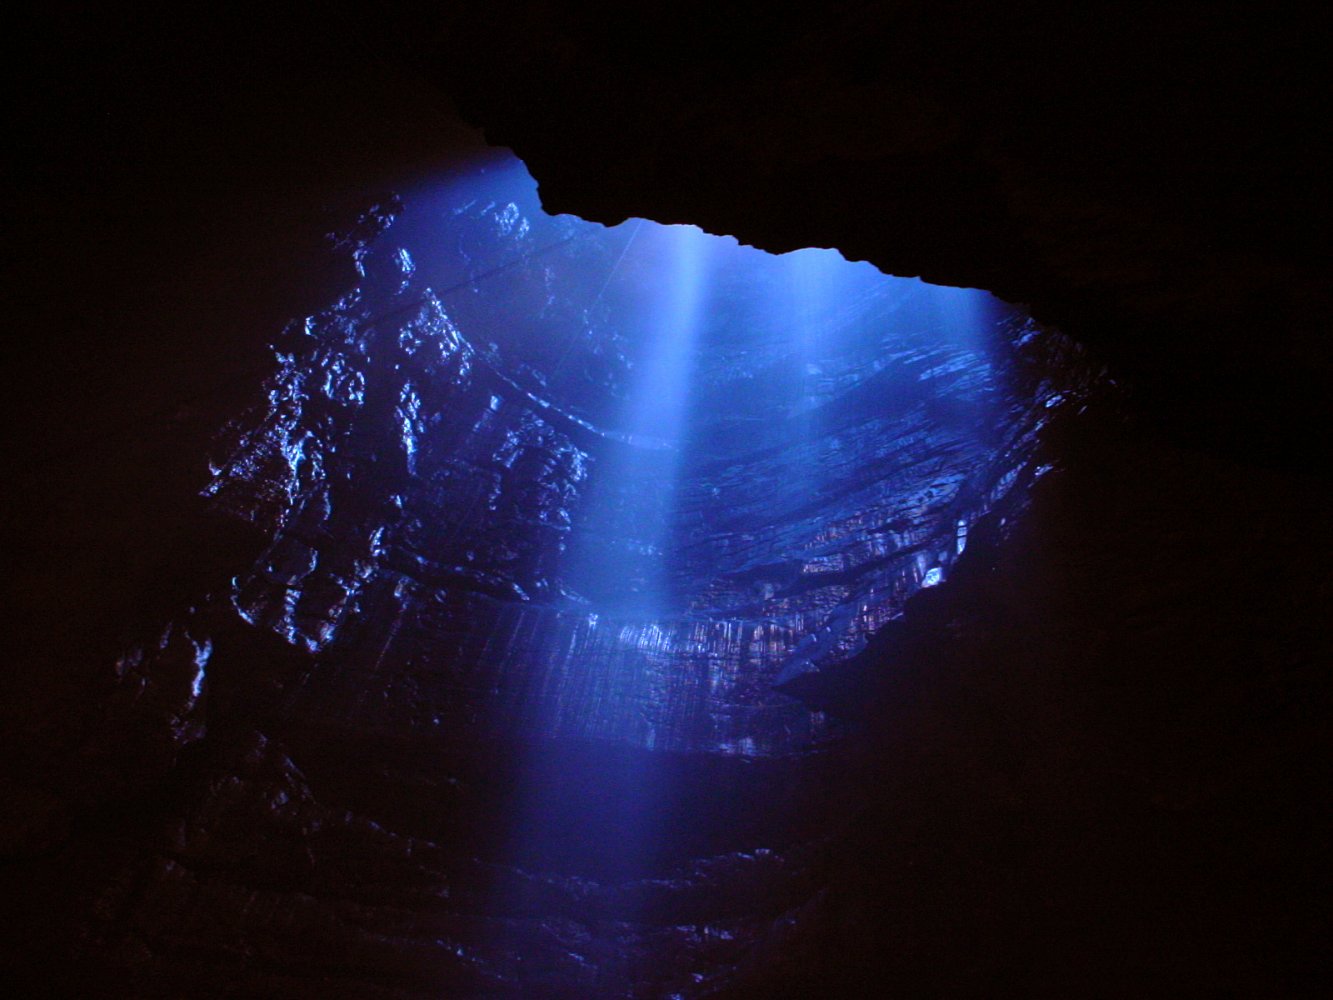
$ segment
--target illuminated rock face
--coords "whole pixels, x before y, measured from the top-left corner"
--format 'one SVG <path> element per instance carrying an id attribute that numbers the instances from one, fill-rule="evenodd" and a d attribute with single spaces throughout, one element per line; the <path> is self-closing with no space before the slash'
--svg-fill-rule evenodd
<path id="1" fill-rule="evenodd" d="M 993 535 L 1050 467 L 1037 453 L 1043 424 L 1091 397 L 1096 384 L 1076 350 L 983 295 L 888 278 L 820 251 L 777 258 L 696 232 L 635 223 L 614 230 L 540 214 L 520 167 L 507 165 L 365 213 L 349 246 L 363 278 L 357 290 L 283 332 L 262 400 L 221 434 L 206 495 L 214 511 L 249 522 L 266 539 L 258 558 L 158 644 L 126 656 L 126 677 L 182 678 L 169 741 L 214 761 L 189 780 L 189 806 L 166 824 L 166 860 L 134 882 L 149 904 L 134 903 L 114 879 L 99 906 L 131 909 L 129 937 L 151 952 L 151 975 L 179 983 L 192 951 L 269 949 L 282 968 L 323 947 L 350 947 L 357 978 L 393 967 L 414 995 L 439 987 L 580 995 L 697 995 L 720 986 L 806 924 L 828 878 L 827 844 L 843 837 L 856 786 L 845 705 L 827 714 L 822 677 L 836 685 L 915 592 L 946 583 L 976 527 Z M 237 928 L 216 940 L 190 923 L 198 911 L 229 913 Z"/>
<path id="2" fill-rule="evenodd" d="M 359 253 L 369 272 L 360 291 L 287 330 L 266 404 L 231 428 L 209 495 L 225 510 L 253 521 L 272 538 L 258 565 L 238 578 L 233 600 L 240 616 L 331 662 L 412 692 L 366 709 L 386 730 L 478 738 L 548 736 L 607 740 L 658 750 L 769 754 L 807 749 L 824 736 L 827 722 L 774 686 L 854 654 L 920 585 L 940 582 L 963 547 L 968 525 L 1033 473 L 1033 439 L 1051 404 L 1069 404 L 1081 375 L 1051 368 L 1053 341 L 983 295 L 894 280 L 815 251 L 780 259 L 690 230 L 633 223 L 615 230 L 540 215 L 520 166 L 501 162 L 487 175 L 459 179 Z"/>
<path id="3" fill-rule="evenodd" d="M 691 993 L 732 981 L 730 996 L 995 995 L 1307 995 L 1324 985 L 1328 776 L 1327 351 L 1327 127 L 1320 32 L 1256 6 L 1124 12 L 1081 4 L 1047 19 L 1013 6 L 931 3 L 796 9 L 797 20 L 727 21 L 646 5 L 613 22 L 501 4 L 474 5 L 483 30 L 430 33 L 369 8 L 355 22 L 213 20 L 191 38 L 174 19 L 57 19 L 51 64 L 24 97 L 40 106 L 14 127 L 23 185 L 13 198 L 18 342 L 39 355 L 11 378 L 20 406 L 7 472 L 9 667 L 3 674 L 5 972 L 29 979 L 31 996 L 568 996 Z M 780 700 L 766 687 L 731 702 L 826 712 L 827 739 L 813 752 L 764 756 L 716 735 L 766 731 L 752 721 L 666 720 L 664 730 L 717 749 L 683 754 L 624 740 L 551 740 L 549 699 L 513 673 L 474 694 L 487 717 L 432 723 L 451 678 L 416 673 L 384 639 L 400 603 L 373 581 L 418 575 L 440 590 L 484 595 L 439 611 L 458 637 L 550 638 L 545 621 L 609 609 L 616 591 L 586 572 L 568 594 L 540 587 L 554 564 L 484 556 L 509 575 L 487 581 L 467 559 L 388 565 L 387 528 L 412 536 L 391 497 L 419 493 L 402 439 L 400 383 L 369 384 L 351 422 L 356 378 L 284 415 L 310 464 L 274 447 L 248 480 L 225 447 L 214 457 L 238 487 L 199 501 L 207 442 L 274 371 L 260 338 L 346 292 L 351 266 L 321 271 L 319 204 L 395 169 L 443 160 L 458 136 L 431 96 L 384 69 L 414 55 L 439 67 L 481 126 L 528 157 L 549 203 L 590 218 L 689 221 L 770 249 L 831 245 L 885 267 L 1024 301 L 1111 360 L 1131 403 L 1053 406 L 1036 446 L 1056 471 L 1006 494 L 1029 505 L 970 522 L 964 552 L 860 652 L 811 673 L 791 658 Z M 635 577 L 738 620 L 761 614 L 746 603 L 810 600 L 764 546 L 803 551 L 799 487 L 744 449 L 688 450 L 687 497 L 711 482 L 753 513 L 767 498 L 722 476 L 773 487 L 786 539 L 710 521 L 710 489 L 691 507 L 737 576 L 636 572 Z M 614 428 L 636 372 L 606 323 L 576 366 L 559 366 L 563 343 L 499 366 L 534 396 L 581 407 L 592 427 Z M 452 295 L 417 253 L 418 275 L 480 357 L 515 330 L 577 327 L 600 282 L 535 311 L 520 297 Z M 299 515 L 328 536 L 275 523 L 321 478 L 313 443 L 337 433 L 345 481 Z M 522 540 L 539 537 L 518 513 L 533 492 L 574 517 L 603 481 L 593 460 L 567 508 L 561 490 L 536 487 L 490 515 Z M 506 419 L 598 457 L 564 422 L 510 392 Z M 318 376 L 314 342 L 295 337 L 275 387 Z M 420 404 L 480 413 L 462 379 L 419 392 Z M 568 480 L 540 447 L 517 467 L 512 483 Z M 473 425 L 460 418 L 450 445 L 422 433 L 420 455 L 448 456 Z M 494 227 L 479 213 L 461 250 L 485 246 Z M 541 289 L 543 257 L 527 256 L 522 281 Z M 272 427 L 264 409 L 236 424 L 238 435 Z M 435 524 L 462 524 L 463 511 L 442 501 Z M 1050 396 L 1009 383 L 1020 408 Z M 398 268 L 365 294 L 395 295 Z M 559 385 L 578 372 L 606 393 Z"/>

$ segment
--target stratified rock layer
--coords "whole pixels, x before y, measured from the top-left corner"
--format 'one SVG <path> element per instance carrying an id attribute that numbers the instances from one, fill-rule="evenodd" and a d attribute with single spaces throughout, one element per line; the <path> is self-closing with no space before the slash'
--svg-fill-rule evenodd
<path id="1" fill-rule="evenodd" d="M 5 508 L 9 637 L 2 746 L 5 928 L 0 973 L 29 995 L 138 996 L 614 995 L 636 982 L 650 995 L 731 983 L 723 995 L 1016 994 L 1295 994 L 1322 986 L 1326 930 L 1328 574 L 1325 484 L 1328 150 L 1320 27 L 1267 8 L 1180 4 L 1126 14 L 1094 3 L 1040 16 L 1011 4 L 845 4 L 728 23 L 714 9 L 625 8 L 615 22 L 524 4 L 479 8 L 410 22 L 365 12 L 257 24 L 244 12 L 191 29 L 186 12 L 58 14 L 21 41 L 45 63 L 17 89 L 18 184 L 7 189 L 12 375 Z M 475 147 L 435 95 L 397 70 L 431 64 L 476 119 L 531 162 L 551 205 L 592 218 L 690 221 L 773 249 L 828 244 L 887 268 L 1020 298 L 1110 359 L 1134 406 L 1067 411 L 1045 428 L 1026 515 L 978 518 L 945 584 L 916 594 L 901 620 L 854 657 L 812 674 L 794 660 L 782 689 L 854 730 L 854 750 L 799 759 L 669 755 L 620 745 L 561 755 L 541 739 L 465 747 L 373 724 L 373 671 L 337 678 L 277 632 L 242 624 L 226 595 L 235 574 L 257 579 L 272 532 L 200 509 L 207 441 L 274 371 L 262 343 L 286 316 L 314 313 L 346 290 L 353 268 L 318 252 L 323 202 L 341 204 L 400 168 L 427 174 Z M 696 832 L 631 868 L 620 858 L 589 865 L 576 816 L 648 815 L 653 829 Z M 760 560 L 716 599 L 730 607 L 778 596 L 788 569 Z M 557 818 L 547 854 L 516 842 L 505 816 Z M 580 363 L 608 384 L 621 376 L 611 338 Z M 292 706 L 316 690 L 345 709 L 328 727 Z M 716 798 L 634 799 L 648 772 L 655 788 L 714 788 Z M 312 632 L 335 602 L 326 590 L 292 621 Z M 541 780 L 577 767 L 605 779 L 576 789 Z M 471 320 L 456 296 L 445 311 L 464 332 Z M 825 840 L 831 818 L 852 820 L 848 836 Z"/>
<path id="2" fill-rule="evenodd" d="M 466 995 L 704 995 L 744 975 L 821 913 L 830 844 L 843 838 L 856 786 L 842 705 L 832 716 L 803 692 L 839 674 L 919 588 L 944 584 L 976 523 L 1017 515 L 1027 490 L 1053 467 L 1038 458 L 1039 432 L 1054 414 L 1081 407 L 1097 386 L 1078 350 L 1005 309 L 955 322 L 935 299 L 982 300 L 824 263 L 820 304 L 773 308 L 802 265 L 694 233 L 716 282 L 699 337 L 689 418 L 676 441 L 646 437 L 625 427 L 647 335 L 638 311 L 674 291 L 640 249 L 655 237 L 532 214 L 530 189 L 511 165 L 517 202 L 471 197 L 464 177 L 442 200 L 374 205 L 338 245 L 356 261 L 359 288 L 283 332 L 261 400 L 221 433 L 206 496 L 216 513 L 247 522 L 264 540 L 256 560 L 116 668 L 128 722 L 110 728 L 97 755 L 116 757 L 124 726 L 139 730 L 173 791 L 91 875 L 76 911 L 88 951 L 146 993 L 172 994 L 211 968 L 262 992 L 301 991 L 301 976 L 333 976 L 347 994 L 426 995 L 443 986 Z M 313 956 L 339 953 L 333 974 Z"/>

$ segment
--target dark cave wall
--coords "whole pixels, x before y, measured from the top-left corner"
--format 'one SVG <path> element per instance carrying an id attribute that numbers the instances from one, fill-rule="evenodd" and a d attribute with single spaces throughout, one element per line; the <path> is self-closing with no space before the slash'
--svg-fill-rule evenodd
<path id="1" fill-rule="evenodd" d="M 1320 523 L 1322 488 L 1295 478 L 1246 476 L 1231 462 L 1191 452 L 1091 411 L 1052 428 L 1046 444 L 1068 464 L 1036 485 L 1028 508 L 998 545 L 990 523 L 979 530 L 948 586 L 918 595 L 860 659 L 803 692 L 829 712 L 867 719 L 865 804 L 834 862 L 828 908 L 813 924 L 811 950 L 736 995 L 802 996 L 817 988 L 848 996 L 885 984 L 908 993 L 1132 996 L 1297 993 L 1316 988 L 1323 966 L 1318 942 L 1328 921 L 1326 880 L 1319 870 L 1330 815 L 1320 795 L 1328 754 L 1327 632 L 1318 609 L 1328 591 L 1327 532 L 1321 524 L 1307 546 L 1294 522 Z M 1251 574 L 1273 544 L 1293 557 L 1289 573 Z M 1277 489 L 1285 518 L 1270 518 Z"/>
<path id="2" fill-rule="evenodd" d="M 974 536 L 965 573 L 919 600 L 865 657 L 801 692 L 812 703 L 869 723 L 852 763 L 704 777 L 722 799 L 737 794 L 719 829 L 758 832 L 776 815 L 852 817 L 849 833 L 788 865 L 763 852 L 698 867 L 680 886 L 600 889 L 512 880 L 500 893 L 523 919 L 636 905 L 702 929 L 719 912 L 760 914 L 732 995 L 859 995 L 893 984 L 907 992 L 1292 993 L 1318 982 L 1326 917 L 1328 574 L 1322 443 L 1327 284 L 1316 242 L 1327 210 L 1311 27 L 1220 11 L 1119 17 L 1090 7 L 1055 18 L 907 5 L 720 25 L 708 17 L 671 27 L 628 13 L 618 27 L 504 7 L 492 22 L 400 23 L 329 27 L 337 45 L 305 48 L 298 29 L 214 39 L 134 24 L 128 56 L 85 27 L 53 62 L 65 84 L 24 125 L 33 166 L 5 203 L 20 252 L 5 273 L 28 338 L 5 502 L 14 667 L 5 677 L 5 972 L 29 995 L 476 995 L 488 982 L 439 946 L 458 930 L 439 899 L 478 900 L 506 877 L 404 831 L 440 823 L 410 806 L 432 782 L 447 796 L 497 764 L 392 745 L 347 719 L 295 727 L 286 746 L 267 738 L 281 690 L 305 669 L 282 645 L 221 627 L 208 744 L 182 756 L 198 649 L 178 631 L 142 667 L 117 657 L 259 550 L 260 541 L 210 518 L 199 499 L 209 438 L 251 392 L 270 332 L 346 287 L 350 272 L 320 250 L 324 203 L 357 206 L 367 184 L 435 159 L 439 133 L 458 127 L 427 90 L 382 70 L 429 64 L 487 133 L 527 158 L 552 208 L 612 220 L 629 213 L 692 221 L 764 246 L 833 245 L 894 271 L 989 288 L 1033 307 L 1115 362 L 1132 404 L 1051 429 L 1046 446 L 1064 471 L 1044 478 L 1016 529 Z M 453 844 L 482 842 L 508 801 L 506 779 L 453 816 Z M 699 929 L 679 932 L 701 969 L 728 970 L 743 958 L 733 943 Z M 589 973 L 566 953 L 578 930 L 567 923 L 540 954 L 567 984 Z M 654 943 L 599 958 L 618 974 Z M 159 42 L 170 58 L 123 70 Z M 851 775 L 852 800 L 827 795 Z"/>

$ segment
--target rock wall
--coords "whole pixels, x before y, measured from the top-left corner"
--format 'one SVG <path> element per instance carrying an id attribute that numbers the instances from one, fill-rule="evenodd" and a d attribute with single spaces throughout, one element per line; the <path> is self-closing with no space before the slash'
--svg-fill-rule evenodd
<path id="1" fill-rule="evenodd" d="M 984 7 L 898 4 L 721 23 L 715 13 L 580 20 L 521 4 L 422 19 L 214 25 L 66 18 L 33 37 L 54 68 L 14 129 L 30 154 L 5 206 L 20 254 L 5 276 L 24 337 L 6 502 L 12 668 L 5 676 L 5 975 L 29 995 L 471 996 L 992 994 L 1294 993 L 1318 982 L 1326 917 L 1327 534 L 1321 464 L 1327 285 L 1318 246 L 1326 175 L 1310 26 L 1213 7 L 1128 18 L 1094 7 L 1053 16 Z M 666 753 L 633 744 L 570 744 L 534 758 L 527 738 L 460 741 L 434 735 L 432 680 L 402 660 L 377 674 L 375 637 L 394 631 L 395 597 L 356 590 L 393 485 L 416 476 L 390 432 L 406 396 L 383 393 L 347 457 L 390 456 L 379 500 L 331 505 L 330 538 L 302 539 L 299 496 L 320 472 L 310 439 L 281 435 L 285 392 L 327 345 L 321 325 L 276 375 L 266 343 L 289 316 L 315 315 L 358 282 L 349 249 L 321 249 L 323 232 L 353 225 L 370 189 L 472 154 L 477 143 L 404 66 L 432 73 L 494 140 L 514 146 L 537 174 L 547 206 L 610 222 L 631 214 L 696 223 L 772 249 L 829 244 L 895 272 L 981 286 L 1031 308 L 1106 359 L 1125 394 L 1084 409 L 1055 407 L 1029 463 L 1052 469 L 975 523 L 945 585 L 923 589 L 855 656 L 783 676 L 784 710 L 834 719 L 847 738 L 814 754 Z M 210 441 L 266 381 L 279 392 L 262 414 L 276 452 L 250 451 L 250 491 L 206 490 Z M 350 595 L 375 627 L 352 656 L 310 656 Z M 655 831 L 636 856 L 588 856 L 599 845 Z M 329 384 L 331 405 L 357 395 L 351 370 Z M 525 821 L 556 832 L 542 844 L 513 836 Z M 339 552 L 310 569 L 301 545 Z M 531 566 L 505 577 L 540 594 Z"/>

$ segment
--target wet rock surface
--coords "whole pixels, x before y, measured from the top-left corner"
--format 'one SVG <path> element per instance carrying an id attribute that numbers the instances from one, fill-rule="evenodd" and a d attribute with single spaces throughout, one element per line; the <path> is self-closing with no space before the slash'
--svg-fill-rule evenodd
<path id="1" fill-rule="evenodd" d="M 923 586 L 938 586 L 965 548 L 969 524 L 1016 500 L 1051 466 L 1038 463 L 1038 434 L 1051 415 L 1097 391 L 1096 372 L 1070 343 L 995 305 L 960 322 L 941 304 L 983 301 L 857 270 L 843 288 L 821 273 L 822 303 L 773 304 L 805 266 L 693 233 L 623 232 L 539 214 L 518 166 L 499 159 L 480 180 L 517 200 L 475 197 L 471 174 L 417 209 L 394 197 L 371 205 L 330 246 L 353 260 L 357 287 L 281 333 L 260 399 L 219 433 L 202 497 L 214 515 L 249 525 L 258 555 L 117 661 L 80 754 L 126 775 L 79 784 L 62 820 L 110 809 L 118 815 L 113 847 L 89 859 L 67 917 L 79 927 L 84 970 L 115 970 L 127 993 L 171 995 L 225 969 L 226 991 L 301 992 L 318 976 L 347 994 L 702 995 L 729 983 L 809 922 L 858 781 L 844 719 L 789 693 L 846 661 Z M 715 283 L 688 391 L 699 397 L 674 440 L 636 432 L 630 373 L 644 365 L 643 295 L 662 296 L 650 241 L 685 238 L 704 248 Z M 18 849 L 48 850 L 51 831 L 18 828 Z M 593 305 L 576 308 L 592 269 Z"/>
<path id="2" fill-rule="evenodd" d="M 548 706 L 565 646 L 536 643 L 545 683 L 492 691 L 480 657 L 436 652 L 439 636 L 559 636 L 603 656 L 575 594 L 561 592 L 541 539 L 563 533 L 575 451 L 592 455 L 627 389 L 626 349 L 605 326 L 561 379 L 538 379 L 560 352 L 488 367 L 457 277 L 428 277 L 444 313 L 408 295 L 419 326 L 460 332 L 459 350 L 432 355 L 367 330 L 354 302 L 356 236 L 334 254 L 320 249 L 323 232 L 353 228 L 368 180 L 389 160 L 424 162 L 450 118 L 359 46 L 324 45 L 350 25 L 330 23 L 295 62 L 288 35 L 242 30 L 157 54 L 127 79 L 111 47 L 148 28 L 80 29 L 65 56 L 72 83 L 55 105 L 80 126 L 42 138 L 39 115 L 20 131 L 49 156 L 7 207 L 26 255 L 6 276 L 39 357 L 23 363 L 6 503 L 11 667 L 4 676 L 3 976 L 21 996 L 778 996 L 1024 992 L 1028 994 L 1295 993 L 1318 983 L 1326 924 L 1327 506 L 1308 421 L 1291 420 L 1292 366 L 1327 357 L 1311 327 L 1320 299 L 1301 235 L 1266 210 L 1299 202 L 1301 185 L 1231 188 L 1226 164 L 1271 162 L 1276 176 L 1300 179 L 1305 160 L 1246 153 L 1204 87 L 1203 153 L 1224 152 L 1217 177 L 1193 200 L 1207 224 L 1162 208 L 1197 158 L 1161 154 L 1156 174 L 1119 170 L 1093 215 L 1123 234 L 1127 192 L 1139 192 L 1145 225 L 1119 240 L 1069 222 L 1087 216 L 1087 164 L 1032 172 L 1047 145 L 1000 128 L 1016 167 L 998 189 L 1025 194 L 1024 226 L 1064 276 L 1029 269 L 1007 229 L 988 243 L 994 175 L 930 158 L 905 181 L 858 199 L 849 171 L 807 164 L 803 176 L 845 194 L 850 213 L 756 188 L 742 236 L 766 245 L 857 245 L 869 226 L 907 272 L 1028 292 L 1121 361 L 1133 401 L 1044 409 L 1051 388 L 1011 381 L 997 430 L 1049 421 L 1012 466 L 1000 432 L 978 451 L 1019 472 L 1004 495 L 978 505 L 942 584 L 915 591 L 930 566 L 877 562 L 923 542 L 958 545 L 951 507 L 916 538 L 892 511 L 864 526 L 831 517 L 837 548 L 819 553 L 820 508 L 861 502 L 829 491 L 803 512 L 770 459 L 727 445 L 697 459 L 695 537 L 729 553 L 718 580 L 687 558 L 672 570 L 680 606 L 735 619 L 803 605 L 821 626 L 859 585 L 907 573 L 894 618 L 860 644 L 778 635 L 765 684 L 729 702 L 781 706 L 770 716 L 718 719 L 692 702 L 657 725 L 679 743 L 648 749 L 640 722 L 613 741 L 554 740 Z M 529 452 L 510 479 L 441 472 L 428 448 L 408 456 L 403 430 L 436 411 L 466 440 L 495 394 Z M 527 548 L 489 578 L 411 524 L 413 514 L 459 524 L 457 497 L 506 495 L 489 518 Z M 562 208 L 709 221 L 674 202 L 637 202 L 653 172 L 628 169 L 623 192 L 591 187 Z M 1187 249 L 1217 231 L 1264 263 L 1241 281 L 1233 256 L 1193 257 L 1179 284 L 1153 247 L 1168 215 Z M 844 431 L 895 474 L 949 455 L 889 446 L 911 414 L 875 423 L 853 406 Z M 553 197 L 576 177 L 606 181 L 606 148 L 573 134 L 547 167 Z M 742 206 L 735 187 L 673 168 L 653 190 Z M 1012 84 L 985 93 L 926 78 L 919 87 L 953 107 L 1016 107 Z M 816 70 L 797 87 L 830 137 L 865 134 L 833 108 Z M 750 539 L 709 508 L 714 486 L 747 515 L 773 496 L 778 516 Z M 1086 103 L 1076 88 L 1059 102 L 1021 101 L 1030 124 L 1063 131 Z M 1013 47 L 970 66 L 945 45 L 917 47 L 986 90 Z M 687 638 L 727 675 L 745 644 L 725 630 Z M 427 606 L 412 644 L 389 636 L 396 613 L 439 590 L 460 596 Z M 777 164 L 793 159 L 718 112 L 719 132 Z M 1268 330 L 1285 346 L 1247 372 L 1240 330 Z M 1147 163 L 1119 131 L 1086 148 L 1123 166 Z M 734 376 L 755 362 L 721 352 L 713 385 L 739 403 Z M 1177 383 L 1223 313 L 1224 353 Z M 641 623 L 622 646 L 648 661 L 663 641 Z M 604 129 L 632 161 L 646 148 L 622 119 Z M 317 316 L 277 350 L 263 349 L 289 315 Z M 376 271 L 368 295 L 398 296 L 402 268 Z M 1256 135 L 1286 137 L 1303 104 L 1296 86 L 1286 115 Z M 501 124 L 496 103 L 485 112 L 516 141 L 560 127 Z M 521 60 L 491 60 L 511 77 L 509 108 L 520 107 Z M 787 722 L 821 715 L 826 727 L 814 745 Z M 519 19 L 494 39 L 551 41 Z M 456 395 L 425 388 L 431 367 L 466 387 Z M 403 654 L 425 643 L 439 659 L 419 674 Z M 334 484 L 347 472 L 377 488 L 353 497 Z M 1067 78 L 1069 65 L 1046 61 L 1027 81 Z M 893 552 L 876 552 L 866 529 L 889 525 Z M 709 98 L 706 73 L 694 107 L 757 107 Z M 592 62 L 607 50 L 573 41 L 565 48 Z M 471 685 L 474 711 L 443 719 Z M 1100 59 L 1096 79 L 1137 79 Z M 634 837 L 636 854 L 588 851 Z M 543 277 L 526 266 L 503 270 L 520 285 Z M 747 423 L 712 435 L 749 444 Z M 480 214 L 472 245 L 498 230 Z M 1263 105 L 1280 73 L 1247 99 Z"/>

